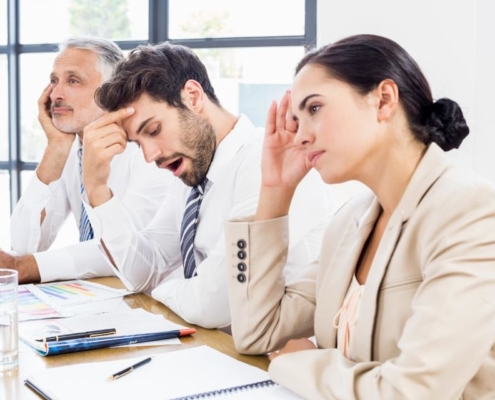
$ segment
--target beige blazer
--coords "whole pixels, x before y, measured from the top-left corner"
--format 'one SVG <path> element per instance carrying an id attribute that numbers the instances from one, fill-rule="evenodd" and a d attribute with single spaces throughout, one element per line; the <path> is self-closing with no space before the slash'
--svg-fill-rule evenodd
<path id="1" fill-rule="evenodd" d="M 495 399 L 495 191 L 492 185 L 476 176 L 452 165 L 438 147 L 432 143 L 421 161 L 386 229 L 367 278 L 356 328 L 356 363 L 346 359 L 336 347 L 336 330 L 331 322 L 341 306 L 362 249 L 380 211 L 380 206 L 372 195 L 348 202 L 337 212 L 324 237 L 319 263 L 309 266 L 296 281 L 286 286 L 282 272 L 288 244 L 287 218 L 254 223 L 242 222 L 226 222 L 227 268 L 233 335 L 238 351 L 251 354 L 263 353 L 281 348 L 288 339 L 315 335 L 319 349 L 302 351 L 277 357 L 269 366 L 272 379 L 308 399 Z"/>

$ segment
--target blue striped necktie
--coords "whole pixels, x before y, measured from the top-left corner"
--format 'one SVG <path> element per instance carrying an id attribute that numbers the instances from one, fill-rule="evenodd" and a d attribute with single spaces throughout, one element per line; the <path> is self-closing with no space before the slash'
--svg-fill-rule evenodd
<path id="1" fill-rule="evenodd" d="M 81 242 L 93 239 L 94 233 L 83 203 L 81 202 L 81 213 L 79 226 L 80 236 L 80 242 Z M 83 195 L 85 190 L 82 181 L 82 148 L 78 150 L 79 165 L 80 183 L 80 188 L 81 198 Z"/>
<path id="2" fill-rule="evenodd" d="M 180 241 L 181 251 L 184 269 L 184 276 L 187 280 L 197 273 L 195 273 L 196 267 L 194 255 L 194 240 L 198 221 L 199 211 L 207 181 L 207 177 L 198 185 L 193 187 L 188 198 L 181 226 Z"/>

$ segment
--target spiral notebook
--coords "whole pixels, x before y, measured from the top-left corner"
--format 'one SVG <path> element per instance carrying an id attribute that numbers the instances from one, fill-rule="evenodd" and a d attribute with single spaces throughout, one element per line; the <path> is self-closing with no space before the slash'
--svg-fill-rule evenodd
<path id="1" fill-rule="evenodd" d="M 135 400 L 216 398 L 241 400 L 256 398 L 297 400 L 301 397 L 271 381 L 265 371 L 241 362 L 207 346 L 192 348 L 156 355 L 151 362 L 116 380 L 107 379 L 113 374 L 141 360 L 144 357 L 114 361 L 80 364 L 37 371 L 27 378 L 24 383 L 44 398 L 50 400 L 108 399 L 113 398 Z"/>

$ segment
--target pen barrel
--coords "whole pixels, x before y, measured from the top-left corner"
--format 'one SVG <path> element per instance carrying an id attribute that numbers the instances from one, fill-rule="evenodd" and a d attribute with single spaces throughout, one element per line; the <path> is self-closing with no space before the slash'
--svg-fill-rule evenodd
<path id="1" fill-rule="evenodd" d="M 130 372 L 134 371 L 134 369 L 138 368 L 148 363 L 152 360 L 152 356 L 147 358 L 133 365 L 114 374 L 109 378 L 114 380 L 119 378 L 130 373 Z"/>
<path id="2" fill-rule="evenodd" d="M 104 336 L 92 338 L 75 339 L 71 340 L 65 340 L 57 342 L 46 342 L 47 347 L 45 355 L 53 355 L 81 351 L 119 346 L 166 339 L 184 336 L 183 330 L 174 330 L 170 331 L 138 334 L 123 336 Z"/>
<path id="3" fill-rule="evenodd" d="M 122 377 L 132 372 L 135 369 L 132 367 L 130 367 L 126 369 L 117 373 L 112 375 L 111 378 L 112 379 L 114 380 Z"/>
<path id="4" fill-rule="evenodd" d="M 116 334 L 116 329 L 110 328 L 111 329 L 106 329 L 84 332 L 66 334 L 43 338 L 41 339 L 35 339 L 35 341 L 50 342 L 57 342 L 67 340 L 82 339 L 98 337 L 112 335 Z"/>

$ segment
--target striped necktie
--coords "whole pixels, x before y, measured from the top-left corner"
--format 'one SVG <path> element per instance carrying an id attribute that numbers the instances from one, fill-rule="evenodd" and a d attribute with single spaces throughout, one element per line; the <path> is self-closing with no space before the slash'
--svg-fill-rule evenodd
<path id="1" fill-rule="evenodd" d="M 80 242 L 81 242 L 93 239 L 94 233 L 83 203 L 81 202 L 81 213 L 79 226 L 80 236 Z M 78 150 L 79 165 L 80 183 L 80 192 L 82 197 L 84 193 L 84 187 L 82 183 L 82 148 Z"/>
<path id="2" fill-rule="evenodd" d="M 195 273 L 196 267 L 194 255 L 194 240 L 198 221 L 199 211 L 207 181 L 206 177 L 199 185 L 193 187 L 188 198 L 181 226 L 180 242 L 184 271 L 184 276 L 187 280 L 197 273 Z"/>

